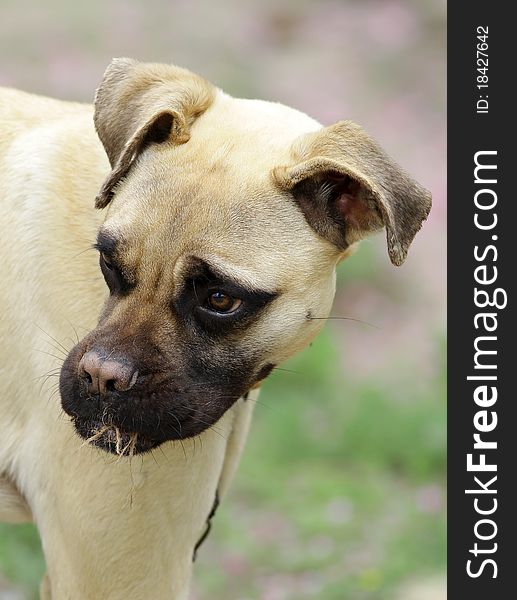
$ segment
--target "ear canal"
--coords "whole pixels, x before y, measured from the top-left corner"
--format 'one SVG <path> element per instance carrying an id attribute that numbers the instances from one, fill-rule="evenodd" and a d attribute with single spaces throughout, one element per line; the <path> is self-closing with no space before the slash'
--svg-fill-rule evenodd
<path id="1" fill-rule="evenodd" d="M 112 170 L 102 187 L 96 199 L 96 208 L 103 208 L 110 202 L 116 185 L 126 176 L 135 160 L 146 147 L 153 143 L 163 143 L 168 140 L 178 145 L 189 141 L 191 124 L 213 103 L 215 88 L 202 78 L 184 69 L 170 65 L 142 63 L 126 58 L 112 60 L 95 95 L 94 121 L 97 132 L 109 159 Z"/>
<path id="2" fill-rule="evenodd" d="M 170 112 L 164 112 L 157 115 L 152 122 L 145 135 L 143 141 L 144 146 L 151 143 L 162 143 L 166 141 L 171 133 L 174 119 L 174 115 Z"/>
<path id="3" fill-rule="evenodd" d="M 343 250 L 367 235 L 385 227 L 389 258 L 394 265 L 399 266 L 404 262 L 411 242 L 429 213 L 431 206 L 431 194 L 416 182 L 398 165 L 358 126 L 348 120 L 303 136 L 295 141 L 291 150 L 296 162 L 290 166 L 279 167 L 274 170 L 273 177 L 281 188 L 291 192 L 302 210 L 308 222 L 318 234 L 327 239 Z"/>

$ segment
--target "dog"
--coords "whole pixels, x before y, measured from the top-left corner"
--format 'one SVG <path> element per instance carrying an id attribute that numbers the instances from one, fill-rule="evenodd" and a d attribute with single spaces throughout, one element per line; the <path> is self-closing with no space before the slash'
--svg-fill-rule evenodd
<path id="1" fill-rule="evenodd" d="M 335 289 L 335 268 L 365 236 L 385 228 L 390 262 L 400 265 L 431 207 L 431 195 L 410 177 L 358 126 L 347 120 L 325 127 L 301 112 L 276 103 L 233 98 L 196 74 L 172 65 L 142 63 L 124 58 L 112 60 L 96 93 L 94 106 L 63 102 L 8 89 L 0 91 L 0 199 L 2 283 L 0 294 L 1 369 L 0 518 L 12 522 L 35 521 L 39 530 L 47 566 L 40 597 L 58 600 L 187 599 L 194 552 L 207 531 L 207 520 L 226 493 L 244 445 L 259 385 L 276 366 L 311 343 L 330 311 Z M 52 395 L 45 380 L 58 380 Z"/>

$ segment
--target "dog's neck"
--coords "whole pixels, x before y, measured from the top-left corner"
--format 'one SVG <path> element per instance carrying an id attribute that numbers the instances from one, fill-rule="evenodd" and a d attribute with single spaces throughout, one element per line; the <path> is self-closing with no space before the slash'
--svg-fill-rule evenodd
<path id="1" fill-rule="evenodd" d="M 55 452 L 60 447 L 65 465 L 56 465 L 44 476 L 35 469 L 25 475 L 24 488 L 30 493 L 35 520 L 40 523 L 40 531 L 47 561 L 52 598 L 108 598 L 112 599 L 173 598 L 180 600 L 187 597 L 195 547 L 204 534 L 215 497 L 223 495 L 236 467 L 245 439 L 256 392 L 252 392 L 247 400 L 240 399 L 214 427 L 195 438 L 165 444 L 151 454 L 118 458 L 84 445 L 64 423 L 59 425 L 48 449 Z M 72 471 L 81 472 L 82 486 L 72 488 L 62 475 Z M 67 452 L 63 453 L 62 444 L 67 444 Z M 34 438 L 30 444 L 39 444 Z"/>

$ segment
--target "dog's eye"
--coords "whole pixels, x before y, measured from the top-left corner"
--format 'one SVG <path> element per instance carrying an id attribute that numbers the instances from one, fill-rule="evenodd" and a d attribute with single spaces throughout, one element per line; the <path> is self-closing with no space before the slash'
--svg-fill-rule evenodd
<path id="1" fill-rule="evenodd" d="M 221 291 L 218 290 L 211 293 L 207 298 L 206 303 L 208 308 L 216 312 L 226 314 L 234 312 L 241 306 L 242 302 L 241 300 L 228 295 Z"/>
<path id="2" fill-rule="evenodd" d="M 101 259 L 105 267 L 109 270 L 113 270 L 114 266 L 110 258 L 106 253 L 102 252 L 100 253 Z"/>
<path id="3" fill-rule="evenodd" d="M 100 268 L 106 283 L 111 293 L 120 293 L 124 294 L 129 292 L 135 286 L 135 282 L 131 277 L 131 273 L 129 273 L 125 270 L 113 259 L 111 255 L 101 250 L 100 249 L 99 258 L 99 262 Z"/>

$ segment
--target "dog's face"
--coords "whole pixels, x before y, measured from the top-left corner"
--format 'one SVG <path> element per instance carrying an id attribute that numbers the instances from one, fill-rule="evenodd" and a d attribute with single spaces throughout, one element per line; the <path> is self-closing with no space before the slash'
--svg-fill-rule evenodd
<path id="1" fill-rule="evenodd" d="M 178 68 L 119 60 L 111 64 L 97 93 L 95 122 L 113 168 L 98 197 L 97 207 L 109 206 L 96 243 L 109 295 L 97 327 L 70 352 L 61 372 L 61 401 L 80 435 L 107 450 L 121 454 L 146 451 L 165 441 L 195 436 L 214 424 L 238 398 L 264 379 L 275 366 L 309 343 L 328 315 L 333 297 L 335 265 L 363 235 L 386 226 L 391 260 L 399 265 L 430 207 L 429 194 L 406 176 L 358 127 L 346 122 L 324 129 L 303 114 L 279 105 L 230 98 L 198 77 Z"/>

